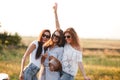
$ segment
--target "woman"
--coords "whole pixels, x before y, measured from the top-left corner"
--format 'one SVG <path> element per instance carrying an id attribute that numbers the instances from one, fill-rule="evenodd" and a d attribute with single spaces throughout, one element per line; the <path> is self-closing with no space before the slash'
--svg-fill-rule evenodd
<path id="1" fill-rule="evenodd" d="M 82 62 L 82 53 L 81 48 L 79 42 L 79 38 L 77 34 L 73 28 L 68 28 L 64 33 L 65 38 L 66 42 L 66 43 L 64 47 L 64 52 L 62 62 L 63 74 L 61 78 L 61 80 L 74 80 L 74 76 L 76 76 L 78 70 L 78 66 L 79 67 L 83 75 L 85 80 L 91 80 L 86 76 Z"/>
<path id="2" fill-rule="evenodd" d="M 51 39 L 47 42 L 44 44 L 45 49 L 47 46 L 47 50 L 45 54 L 46 56 L 47 54 L 46 58 L 47 57 L 45 60 L 44 65 L 44 73 L 42 75 L 42 79 L 40 76 L 40 80 L 59 80 L 60 76 L 60 72 L 58 71 L 52 71 L 51 67 L 48 65 L 53 62 L 50 61 L 49 63 L 49 59 L 51 56 L 54 57 L 60 61 L 61 61 L 62 57 L 63 51 L 64 42 L 63 31 L 59 30 L 56 30 L 52 35 Z"/>
<path id="3" fill-rule="evenodd" d="M 26 51 L 22 59 L 21 64 L 21 69 L 19 77 L 20 80 L 37 80 L 36 74 L 37 74 L 40 68 L 40 63 L 41 65 L 40 61 L 42 52 L 42 47 L 44 43 L 50 39 L 51 35 L 50 31 L 48 29 L 44 29 L 46 30 L 43 30 L 40 34 L 38 38 L 38 40 L 33 41 L 29 46 Z M 28 56 L 30 56 L 29 61 L 29 63 L 25 69 L 24 68 L 26 60 Z"/>
<path id="4" fill-rule="evenodd" d="M 86 76 L 82 62 L 82 53 L 79 41 L 80 41 L 78 36 L 76 32 L 73 28 L 68 28 L 64 33 L 64 37 L 66 42 L 64 47 L 64 51 L 62 59 L 62 75 L 60 79 L 61 80 L 74 80 L 75 75 L 76 76 L 78 70 L 78 66 L 79 67 L 83 75 L 85 80 L 91 80 Z M 57 14 L 57 6 L 56 2 L 54 8 L 53 6 L 55 16 L 56 28 L 59 29 L 60 29 L 60 27 Z"/>

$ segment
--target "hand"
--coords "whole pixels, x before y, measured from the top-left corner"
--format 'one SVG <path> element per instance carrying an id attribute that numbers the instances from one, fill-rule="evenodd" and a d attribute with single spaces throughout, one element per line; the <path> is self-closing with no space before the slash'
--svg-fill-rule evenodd
<path id="1" fill-rule="evenodd" d="M 41 55 L 41 64 L 43 64 L 45 60 L 48 56 L 48 53 L 43 54 L 45 55 Z"/>
<path id="2" fill-rule="evenodd" d="M 46 54 L 42 55 L 46 58 L 48 57 L 48 53 L 44 53 Z"/>
<path id="3" fill-rule="evenodd" d="M 41 57 L 41 64 L 43 64 L 46 58 L 45 54 L 44 56 L 43 54 Z"/>
<path id="4" fill-rule="evenodd" d="M 84 77 L 84 80 L 92 80 L 88 77 Z"/>
<path id="5" fill-rule="evenodd" d="M 54 11 L 57 11 L 57 3 L 55 3 L 53 7 Z"/>
<path id="6" fill-rule="evenodd" d="M 24 80 L 23 73 L 20 73 L 19 78 L 19 80 Z"/>

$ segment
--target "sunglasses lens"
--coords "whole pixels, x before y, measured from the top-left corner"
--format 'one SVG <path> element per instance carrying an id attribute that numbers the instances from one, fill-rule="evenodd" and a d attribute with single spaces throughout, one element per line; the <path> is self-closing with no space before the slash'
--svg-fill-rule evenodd
<path id="1" fill-rule="evenodd" d="M 43 34 L 42 37 L 50 38 L 50 36 L 48 35 Z"/>
<path id="2" fill-rule="evenodd" d="M 70 38 L 72 36 L 65 36 L 65 38 Z"/>
<path id="3" fill-rule="evenodd" d="M 45 37 L 44 33 L 42 36 L 43 37 Z"/>
<path id="4" fill-rule="evenodd" d="M 61 37 L 55 34 L 53 34 L 53 37 L 55 37 L 59 39 Z"/>

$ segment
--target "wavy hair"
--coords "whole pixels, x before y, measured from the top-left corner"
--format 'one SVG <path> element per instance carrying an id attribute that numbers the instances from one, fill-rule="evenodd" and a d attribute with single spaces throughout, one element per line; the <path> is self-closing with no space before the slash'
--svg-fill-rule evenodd
<path id="1" fill-rule="evenodd" d="M 80 51 L 81 49 L 80 41 L 79 37 L 74 29 L 75 28 L 70 27 L 69 29 L 68 27 L 64 33 L 65 36 L 65 33 L 69 33 L 71 35 L 72 41 L 73 42 L 71 42 L 74 46 L 79 47 Z"/>

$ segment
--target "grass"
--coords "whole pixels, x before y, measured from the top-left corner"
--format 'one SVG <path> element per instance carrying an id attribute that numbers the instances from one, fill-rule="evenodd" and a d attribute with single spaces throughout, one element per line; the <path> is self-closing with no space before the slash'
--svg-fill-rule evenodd
<path id="1" fill-rule="evenodd" d="M 97 65 L 85 65 L 85 69 L 87 74 L 91 79 L 92 80 L 119 80 L 120 78 L 120 69 L 118 68 L 113 67 L 109 67 Z M 76 80 L 84 80 L 80 72 L 81 71 L 79 71 L 76 77 Z"/>
<path id="2" fill-rule="evenodd" d="M 120 40 L 116 40 L 102 39 L 81 39 L 81 43 L 82 47 L 87 48 L 100 48 L 107 49 L 105 48 L 112 49 L 120 49 Z"/>
<path id="3" fill-rule="evenodd" d="M 118 64 L 120 61 L 120 56 L 116 58 L 112 57 L 111 58 L 100 56 L 85 56 L 83 60 L 85 64 L 90 65 L 99 65 L 104 66 L 108 67 L 106 66 L 111 67 L 116 67 L 116 68 L 120 67 L 120 64 Z"/>
<path id="4" fill-rule="evenodd" d="M 92 79 L 90 80 L 119 80 L 120 78 L 120 52 L 113 49 L 111 50 L 106 49 L 102 50 L 95 50 L 97 49 L 93 50 L 92 50 L 87 49 L 83 50 L 83 62 L 86 74 Z M 27 48 L 23 48 L 11 49 L 5 48 L 2 50 L 0 50 L 0 73 L 4 73 L 2 72 L 9 74 L 11 80 L 18 80 L 20 70 L 21 60 L 24 53 L 26 49 Z M 82 75 L 79 69 L 77 76 L 76 74 L 75 80 L 84 80 Z M 107 46 L 107 45 L 111 43 L 118 49 L 118 47 L 117 47 L 120 42 L 119 43 L 115 45 L 114 43 L 116 42 L 112 41 L 114 42 L 109 41 L 111 42 L 106 44 L 105 43 L 103 44 Z M 94 41 L 93 40 L 92 44 L 95 45 L 97 45 L 97 41 L 98 41 L 99 44 L 99 41 L 98 40 L 93 44 Z M 27 41 L 30 41 L 26 44 L 29 44 L 32 40 L 33 39 Z M 91 43 L 89 45 L 88 43 L 87 47 L 89 46 L 90 48 Z M 109 46 L 110 49 L 113 46 Z M 89 39 L 88 42 L 90 42 Z M 25 40 L 24 41 L 25 43 Z M 85 49 L 85 46 L 84 47 Z"/>

